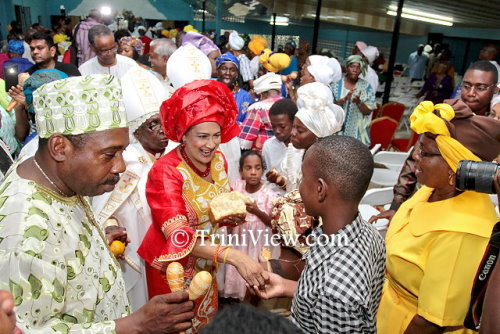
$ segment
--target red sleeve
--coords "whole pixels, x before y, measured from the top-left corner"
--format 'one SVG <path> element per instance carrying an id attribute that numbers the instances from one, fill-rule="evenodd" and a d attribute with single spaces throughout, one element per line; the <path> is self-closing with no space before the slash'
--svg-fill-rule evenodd
<path id="1" fill-rule="evenodd" d="M 192 250 L 196 242 L 196 231 L 188 225 L 186 204 L 183 198 L 182 187 L 183 189 L 184 179 L 181 173 L 176 168 L 180 161 L 175 150 L 172 153 L 162 158 L 154 165 L 149 173 L 146 185 L 146 196 L 151 209 L 153 224 L 149 229 L 140 248 L 141 248 L 140 254 L 147 260 L 153 258 L 158 258 L 159 261 L 172 261 L 181 259 L 187 256 Z M 147 253 L 146 257 L 141 254 L 142 253 Z"/>

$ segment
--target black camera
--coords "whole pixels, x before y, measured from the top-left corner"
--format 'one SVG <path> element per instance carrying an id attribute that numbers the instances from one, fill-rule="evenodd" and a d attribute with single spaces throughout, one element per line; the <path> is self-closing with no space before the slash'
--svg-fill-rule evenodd
<path id="1" fill-rule="evenodd" d="M 496 173 L 500 167 L 500 165 L 494 162 L 475 161 L 463 160 L 459 162 L 456 174 L 456 188 L 461 191 L 470 190 L 483 193 L 492 194 L 496 194 L 496 190 L 494 184 L 494 180 Z"/>

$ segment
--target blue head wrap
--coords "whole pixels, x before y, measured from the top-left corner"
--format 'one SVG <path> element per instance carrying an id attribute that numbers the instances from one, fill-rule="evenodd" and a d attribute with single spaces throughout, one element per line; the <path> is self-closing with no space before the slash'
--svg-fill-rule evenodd
<path id="1" fill-rule="evenodd" d="M 216 62 L 216 66 L 218 69 L 220 65 L 225 62 L 231 62 L 235 64 L 239 71 L 239 69 L 240 65 L 238 59 L 230 52 L 226 52 L 218 58 L 217 58 Z"/>
<path id="2" fill-rule="evenodd" d="M 33 105 L 33 92 L 41 86 L 46 83 L 66 78 L 68 78 L 67 74 L 61 71 L 54 69 L 42 69 L 34 72 L 29 78 L 25 80 L 23 87 L 23 91 L 26 99 L 26 103 L 28 106 L 28 111 L 34 115 L 35 112 Z"/>
<path id="3" fill-rule="evenodd" d="M 23 41 L 19 40 L 10 40 L 8 43 L 8 52 L 16 53 L 19 54 L 23 54 L 24 52 L 24 48 Z"/>

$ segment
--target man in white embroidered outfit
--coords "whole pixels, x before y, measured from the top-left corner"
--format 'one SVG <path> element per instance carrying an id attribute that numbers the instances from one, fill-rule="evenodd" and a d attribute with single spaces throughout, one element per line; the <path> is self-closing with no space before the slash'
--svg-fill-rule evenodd
<path id="1" fill-rule="evenodd" d="M 176 45 L 171 39 L 165 38 L 161 38 L 159 39 L 155 39 L 151 42 L 150 47 L 150 60 L 153 73 L 160 81 L 163 85 L 165 90 L 167 90 L 168 98 L 172 95 L 175 90 L 171 83 L 169 78 L 167 75 L 167 63 L 170 57 L 177 49 Z M 177 67 L 177 64 L 172 65 Z"/>
<path id="2" fill-rule="evenodd" d="M 148 71 L 139 67 L 130 70 L 123 76 L 121 83 L 125 106 L 129 122 L 129 130 L 130 144 L 122 154 L 126 165 L 126 171 L 122 174 L 119 182 L 113 191 L 93 198 L 92 205 L 99 225 L 104 226 L 117 225 L 125 227 L 130 241 L 125 254 L 133 263 L 121 262 L 127 292 L 134 312 L 147 302 L 148 298 L 144 264 L 142 259 L 137 255 L 136 251 L 151 223 L 151 213 L 145 195 L 145 185 L 148 173 L 154 162 L 165 153 L 168 142 L 163 132 L 159 114 L 160 105 L 167 97 L 167 92 L 163 89 L 163 85 Z"/>
<path id="3" fill-rule="evenodd" d="M 33 93 L 37 128 L 40 139 L 39 147 L 35 155 L 18 162 L 11 168 L 0 187 L 0 289 L 8 289 L 13 293 L 18 327 L 25 333 L 143 333 L 176 332 L 190 328 L 193 304 L 187 300 L 187 293 L 163 295 L 149 302 L 137 312 L 131 314 L 122 274 L 116 259 L 110 251 L 102 229 L 98 226 L 86 196 L 94 196 L 113 190 L 125 168 L 122 153 L 129 141 L 126 114 L 123 106 L 121 90 L 118 79 L 109 75 L 93 75 L 53 81 L 42 86 Z"/>
<path id="4" fill-rule="evenodd" d="M 115 41 L 112 31 L 107 27 L 103 25 L 96 25 L 89 30 L 88 37 L 90 45 L 96 56 L 79 66 L 80 75 L 103 74 L 111 74 L 121 79 L 122 77 L 129 69 L 138 65 L 133 59 L 117 54 L 118 47 Z"/>

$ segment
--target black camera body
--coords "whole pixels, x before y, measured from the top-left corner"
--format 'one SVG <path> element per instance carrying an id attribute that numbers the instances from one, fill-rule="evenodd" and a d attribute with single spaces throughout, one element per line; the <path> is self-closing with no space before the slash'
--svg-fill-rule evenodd
<path id="1" fill-rule="evenodd" d="M 500 164 L 493 162 L 475 161 L 463 160 L 459 162 L 456 174 L 456 188 L 462 191 L 469 190 L 489 194 L 496 194 L 496 190 L 494 184 L 494 179 L 497 172 L 500 168 Z"/>

